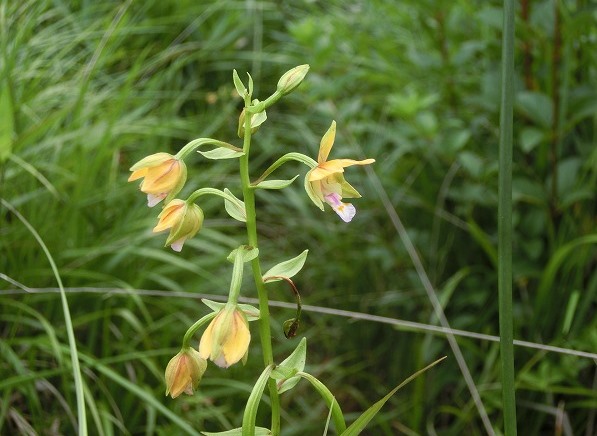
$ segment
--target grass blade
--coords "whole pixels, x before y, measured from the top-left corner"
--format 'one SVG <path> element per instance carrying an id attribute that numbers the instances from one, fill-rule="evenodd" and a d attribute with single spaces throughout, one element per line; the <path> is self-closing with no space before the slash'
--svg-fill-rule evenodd
<path id="1" fill-rule="evenodd" d="M 504 0 L 504 11 L 502 37 L 502 70 L 499 155 L 498 220 L 498 276 L 499 310 L 500 350 L 504 424 L 505 436 L 516 436 L 516 413 L 513 332 L 512 293 L 512 164 L 514 77 L 514 0 Z"/>

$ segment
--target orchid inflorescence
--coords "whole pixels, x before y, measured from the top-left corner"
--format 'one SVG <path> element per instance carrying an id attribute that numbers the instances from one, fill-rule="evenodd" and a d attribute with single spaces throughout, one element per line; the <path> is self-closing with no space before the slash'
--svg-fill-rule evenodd
<path id="1" fill-rule="evenodd" d="M 219 367 L 226 368 L 239 362 L 246 363 L 251 337 L 249 322 L 258 320 L 265 369 L 255 384 L 246 406 L 242 427 L 226 434 L 255 434 L 256 429 L 262 434 L 280 435 L 280 394 L 293 388 L 302 377 L 311 382 L 330 406 L 332 419 L 339 434 L 347 429 L 344 418 L 335 398 L 319 380 L 304 371 L 306 348 L 305 337 L 301 340 L 292 354 L 278 364 L 274 364 L 266 283 L 287 282 L 297 299 L 297 316 L 284 323 L 284 333 L 289 338 L 293 337 L 299 327 L 301 305 L 299 292 L 291 278 L 303 268 L 308 251 L 274 266 L 262 275 L 256 226 L 255 192 L 260 189 L 283 189 L 295 180 L 268 180 L 269 176 L 280 166 L 291 161 L 300 162 L 308 167 L 304 181 L 306 193 L 313 203 L 323 211 L 328 204 L 344 222 L 349 222 L 355 217 L 356 209 L 352 204 L 342 202 L 346 198 L 357 198 L 361 195 L 344 178 L 344 169 L 351 166 L 372 164 L 374 160 L 328 159 L 336 134 L 336 122 L 332 121 L 330 127 L 321 139 L 317 161 L 302 153 L 293 152 L 283 155 L 252 182 L 249 173 L 249 156 L 252 136 L 267 119 L 266 110 L 281 98 L 296 89 L 304 79 L 309 69 L 309 65 L 300 65 L 290 70 L 280 78 L 275 92 L 262 102 L 253 98 L 253 81 L 249 74 L 247 88 L 234 70 L 233 79 L 236 90 L 245 103 L 239 117 L 238 135 L 243 141 L 242 148 L 211 138 L 199 138 L 188 143 L 175 155 L 161 152 L 145 157 L 131 167 L 130 181 L 142 179 L 140 190 L 147 195 L 148 206 L 153 207 L 163 201 L 163 206 L 153 232 L 170 231 L 165 244 L 176 251 L 181 251 L 186 241 L 200 232 L 204 219 L 204 212 L 195 202 L 203 195 L 215 195 L 224 199 L 225 209 L 231 217 L 246 224 L 247 243 L 236 248 L 227 258 L 234 264 L 229 294 L 226 303 L 202 300 L 212 310 L 188 329 L 182 341 L 181 351 L 170 360 L 165 371 L 166 394 L 175 398 L 183 393 L 192 395 L 198 387 L 210 360 Z M 227 189 L 222 190 L 209 187 L 200 188 L 191 193 L 186 200 L 177 198 L 187 180 L 187 167 L 184 160 L 195 150 L 208 159 L 239 159 L 242 200 Z M 260 308 L 238 303 L 245 263 L 251 263 Z M 257 407 L 266 384 L 269 388 L 272 417 L 270 429 L 256 428 L 255 423 Z M 194 335 L 207 324 L 196 350 L 190 344 Z M 204 145 L 216 146 L 211 151 L 198 151 Z"/>

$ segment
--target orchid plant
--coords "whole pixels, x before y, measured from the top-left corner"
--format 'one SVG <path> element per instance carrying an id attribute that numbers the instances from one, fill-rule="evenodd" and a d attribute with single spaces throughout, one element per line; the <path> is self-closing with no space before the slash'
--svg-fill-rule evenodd
<path id="1" fill-rule="evenodd" d="M 289 391 L 302 379 L 308 380 L 322 396 L 330 408 L 330 417 L 338 434 L 349 435 L 358 434 L 400 385 L 366 411 L 351 425 L 347 427 L 341 408 L 328 388 L 319 380 L 305 371 L 306 351 L 306 339 L 302 338 L 292 353 L 283 361 L 276 363 L 272 349 L 268 292 L 265 284 L 282 280 L 290 286 L 297 299 L 297 316 L 284 323 L 284 333 L 289 339 L 295 336 L 300 324 L 301 303 L 299 293 L 292 279 L 304 267 L 308 250 L 293 258 L 279 263 L 263 273 L 260 259 L 256 217 L 255 196 L 260 189 L 283 189 L 296 180 L 272 180 L 268 177 L 279 167 L 291 161 L 300 162 L 308 167 L 304 181 L 306 193 L 315 205 L 323 211 L 328 204 L 346 224 L 356 216 L 355 205 L 343 202 L 343 198 L 357 198 L 361 195 L 345 180 L 344 169 L 351 166 L 372 164 L 374 160 L 328 159 L 335 140 L 336 124 L 334 120 L 321 139 L 317 161 L 306 155 L 296 152 L 287 153 L 278 159 L 257 178 L 252 181 L 249 171 L 249 161 L 253 135 L 267 119 L 266 110 L 283 97 L 296 89 L 308 73 L 309 65 L 300 65 L 286 72 L 279 80 L 275 92 L 263 101 L 253 98 L 253 81 L 249 73 L 246 87 L 234 69 L 233 80 L 237 92 L 245 104 L 239 118 L 238 136 L 243 140 L 242 148 L 211 138 L 199 138 L 188 143 L 175 155 L 161 152 L 145 157 L 131 167 L 130 181 L 142 180 L 140 190 L 147 195 L 148 207 L 154 207 L 163 200 L 164 204 L 153 232 L 169 231 L 165 244 L 179 253 L 188 239 L 194 237 L 202 229 L 204 214 L 197 202 L 203 195 L 214 195 L 223 198 L 225 209 L 232 218 L 244 223 L 246 228 L 246 243 L 231 252 L 227 259 L 233 264 L 230 290 L 226 303 L 202 300 L 211 311 L 190 326 L 183 338 L 180 352 L 171 359 L 165 370 L 166 394 L 176 398 L 183 393 L 192 395 L 197 389 L 210 360 L 219 367 L 227 368 L 239 362 L 245 363 L 251 341 L 250 323 L 257 320 L 265 369 L 258 378 L 249 397 L 243 417 L 242 427 L 218 433 L 203 434 L 250 435 L 279 435 L 281 430 L 280 394 Z M 187 167 L 184 161 L 196 150 L 207 159 L 238 159 L 242 201 L 229 190 L 204 187 L 194 190 L 186 200 L 176 198 L 187 181 Z M 250 263 L 259 302 L 258 308 L 238 302 L 240 294 L 243 269 L 246 263 Z M 267 385 L 271 406 L 271 424 L 269 428 L 256 427 L 257 408 Z M 191 342 L 195 335 L 204 328 L 198 348 L 193 348 Z M 216 146 L 212 150 L 202 151 L 197 149 L 205 145 Z M 418 373 L 434 365 L 436 361 Z M 403 383 L 410 381 L 417 373 Z"/>

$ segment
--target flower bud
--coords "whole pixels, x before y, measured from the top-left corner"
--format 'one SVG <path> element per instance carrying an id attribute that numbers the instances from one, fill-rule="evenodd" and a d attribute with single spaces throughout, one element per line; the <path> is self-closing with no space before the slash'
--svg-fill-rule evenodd
<path id="1" fill-rule="evenodd" d="M 259 129 L 260 125 L 266 121 L 267 117 L 265 110 L 251 115 L 251 133 L 253 134 Z M 244 138 L 245 128 L 245 109 L 243 109 L 239 117 L 238 130 L 238 134 L 239 138 Z"/>
<path id="2" fill-rule="evenodd" d="M 300 328 L 300 323 L 299 319 L 295 318 L 294 318 L 286 320 L 283 324 L 283 328 L 284 334 L 287 339 L 290 339 L 296 336 L 299 326 Z"/>
<path id="3" fill-rule="evenodd" d="M 194 236 L 201 228 L 203 223 L 204 217 L 203 211 L 195 204 L 189 204 L 185 201 L 178 199 L 174 199 L 167 204 L 158 216 L 159 222 L 153 230 L 154 233 L 169 229 L 171 230 L 165 244 L 170 247 L 175 251 L 180 252 L 186 240 Z"/>
<path id="4" fill-rule="evenodd" d="M 308 72 L 309 68 L 309 64 L 304 64 L 293 68 L 285 73 L 278 82 L 277 86 L 277 90 L 284 95 L 286 95 L 293 91 L 295 88 L 299 86 Z"/>
<path id="5" fill-rule="evenodd" d="M 189 347 L 182 350 L 170 360 L 165 371 L 166 389 L 166 395 L 171 395 L 172 398 L 176 398 L 183 392 L 190 395 L 196 390 L 207 366 L 207 361 L 201 357 L 197 351 Z"/>
<path id="6" fill-rule="evenodd" d="M 199 353 L 202 358 L 211 360 L 217 365 L 221 367 L 226 368 L 236 363 L 245 357 L 248 351 L 248 347 L 250 342 L 250 333 L 246 316 L 235 304 L 227 304 L 215 317 L 208 326 L 201 338 L 199 346 Z"/>
<path id="7" fill-rule="evenodd" d="M 186 166 L 183 161 L 168 153 L 163 152 L 150 155 L 142 159 L 129 169 L 133 172 L 127 181 L 133 181 L 140 178 L 144 178 L 140 186 L 140 190 L 148 195 L 148 206 L 151 208 L 168 196 L 171 198 L 181 190 L 186 180 L 187 172 Z"/>

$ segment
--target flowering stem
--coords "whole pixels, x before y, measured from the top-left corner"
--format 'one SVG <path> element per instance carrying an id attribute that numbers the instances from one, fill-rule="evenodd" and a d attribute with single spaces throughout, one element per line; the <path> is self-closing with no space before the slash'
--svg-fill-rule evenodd
<path id="1" fill-rule="evenodd" d="M 249 155 L 251 140 L 251 127 L 249 122 L 245 122 L 244 140 L 243 149 L 244 155 L 239 158 L 240 162 L 240 173 L 243 195 L 246 211 L 246 224 L 248 240 L 248 245 L 254 247 L 258 247 L 254 190 L 251 187 L 249 171 Z M 259 256 L 251 261 L 252 270 L 258 294 L 260 315 L 259 324 L 259 330 L 262 347 L 263 358 L 265 366 L 274 364 L 271 337 L 270 319 L 268 301 L 268 295 L 263 282 Z M 268 381 L 272 413 L 272 418 L 271 429 L 272 435 L 276 436 L 280 434 L 280 402 L 275 380 L 270 378 Z M 250 106 L 251 104 L 249 95 L 245 99 L 245 109 L 247 113 L 251 113 Z"/>

